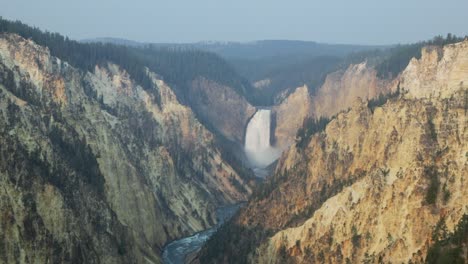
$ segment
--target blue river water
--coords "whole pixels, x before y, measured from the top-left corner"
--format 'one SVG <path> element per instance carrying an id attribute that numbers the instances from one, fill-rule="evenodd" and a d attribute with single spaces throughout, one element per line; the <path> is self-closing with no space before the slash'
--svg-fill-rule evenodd
<path id="1" fill-rule="evenodd" d="M 201 248 L 206 242 L 219 228 L 221 226 L 237 212 L 241 206 L 241 204 L 232 205 L 218 208 L 216 212 L 218 220 L 216 226 L 198 233 L 194 234 L 194 235 L 177 240 L 174 241 L 165 246 L 163 250 L 163 262 L 166 264 L 183 264 L 186 256 L 191 253 Z"/>

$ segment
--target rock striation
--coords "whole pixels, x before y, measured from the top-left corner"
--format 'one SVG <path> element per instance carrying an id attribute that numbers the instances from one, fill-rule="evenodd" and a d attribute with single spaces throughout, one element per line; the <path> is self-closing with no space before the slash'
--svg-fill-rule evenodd
<path id="1" fill-rule="evenodd" d="M 191 82 L 189 94 L 192 108 L 196 111 L 198 115 L 216 131 L 231 141 L 243 144 L 245 136 L 245 131 L 247 124 L 251 117 L 255 114 L 256 110 L 244 97 L 240 95 L 231 88 L 217 83 L 202 77 L 200 77 Z"/>
<path id="2" fill-rule="evenodd" d="M 234 255 L 243 256 L 240 262 L 265 263 L 424 263 L 429 249 L 435 242 L 435 227 L 442 223 L 448 233 L 453 232 L 464 215 L 468 214 L 468 191 L 466 179 L 468 172 L 468 97 L 468 41 L 441 47 L 425 47 L 420 60 L 414 59 L 393 83 L 400 84 L 400 94 L 389 99 L 385 104 L 371 107 L 361 99 L 355 100 L 349 110 L 341 111 L 327 126 L 325 130 L 310 137 L 307 145 L 301 149 L 294 145 L 279 159 L 275 174 L 253 198 L 236 219 L 219 236 L 237 233 L 221 245 L 224 257 L 212 252 L 210 242 L 200 255 L 200 259 L 208 263 L 232 260 Z M 375 95 L 373 87 L 360 88 L 368 96 Z M 466 243 L 462 256 L 466 259 Z M 323 111 L 331 115 L 332 109 Z"/>
<path id="3" fill-rule="evenodd" d="M 216 223 L 214 210 L 218 205 L 246 200 L 251 191 L 252 181 L 242 177 L 223 159 L 211 133 L 198 121 L 190 108 L 180 104 L 171 88 L 154 73 L 146 72 L 153 80 L 153 87 L 145 89 L 135 83 L 130 76 L 117 65 L 110 63 L 96 66 L 94 72 L 84 72 L 51 55 L 48 49 L 13 34 L 1 34 L 0 39 L 0 242 L 0 263 L 56 263 L 160 263 L 161 248 L 169 241 L 204 229 Z"/>
<path id="4" fill-rule="evenodd" d="M 282 149 L 286 149 L 294 142 L 298 129 L 302 126 L 305 119 L 309 117 L 314 118 L 327 117 L 331 117 L 342 111 L 349 109 L 358 97 L 364 100 L 375 98 L 381 94 L 387 94 L 397 89 L 398 83 L 397 79 L 389 80 L 379 79 L 375 70 L 365 62 L 350 65 L 345 69 L 336 71 L 327 75 L 324 82 L 313 95 L 309 94 L 307 86 L 299 87 L 285 98 L 280 104 L 273 108 L 277 118 L 275 132 L 276 145 Z"/>
<path id="5" fill-rule="evenodd" d="M 293 144 L 295 139 L 297 130 L 303 125 L 304 119 L 310 116 L 312 108 L 312 101 L 309 95 L 307 86 L 303 86 L 298 88 L 284 99 L 279 105 L 273 107 L 273 117 L 275 120 L 274 134 L 275 138 L 275 145 L 283 150 Z"/>

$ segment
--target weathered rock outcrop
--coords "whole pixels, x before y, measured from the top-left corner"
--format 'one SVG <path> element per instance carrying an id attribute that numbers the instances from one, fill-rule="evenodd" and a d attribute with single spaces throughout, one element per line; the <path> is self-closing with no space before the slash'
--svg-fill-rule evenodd
<path id="1" fill-rule="evenodd" d="M 254 114 L 256 109 L 248 103 L 246 99 L 237 93 L 230 87 L 221 85 L 213 81 L 207 80 L 201 76 L 192 82 L 189 95 L 192 107 L 203 120 L 228 139 L 243 144 L 244 140 L 245 130 L 248 121 Z"/>
<path id="2" fill-rule="evenodd" d="M 452 232 L 464 214 L 468 214 L 468 190 L 466 180 L 468 173 L 468 88 L 465 84 L 468 77 L 468 41 L 440 48 L 425 48 L 420 60 L 413 59 L 399 79 L 402 93 L 381 106 L 369 108 L 365 102 L 355 101 L 351 109 L 338 114 L 328 125 L 325 130 L 312 136 L 305 148 L 297 148 L 294 144 L 280 159 L 275 174 L 234 221 L 218 235 L 237 234 L 216 249 L 226 255 L 220 256 L 210 250 L 210 244 L 201 252 L 201 259 L 205 261 L 220 262 L 234 256 L 243 256 L 242 261 L 254 263 L 372 263 L 403 262 L 424 263 L 428 248 L 434 243 L 433 238 L 434 227 L 443 220 L 448 232 Z"/>
<path id="3" fill-rule="evenodd" d="M 377 77 L 377 72 L 372 68 L 368 66 L 366 62 L 351 65 L 345 70 L 341 70 L 328 75 L 324 83 L 318 90 L 312 99 L 312 115 L 316 117 L 330 117 L 343 110 L 350 108 L 353 104 L 356 98 L 371 99 L 381 94 L 389 93 L 392 89 L 396 88 L 396 83 L 388 80 L 382 80 Z"/>
<path id="4" fill-rule="evenodd" d="M 304 119 L 309 116 L 310 116 L 312 107 L 311 104 L 311 99 L 309 95 L 307 86 L 303 86 L 298 88 L 284 99 L 281 103 L 273 108 L 272 112 L 275 119 L 275 124 L 274 133 L 276 146 L 283 150 L 290 146 L 294 141 L 297 131 L 303 124 Z"/>
<path id="5" fill-rule="evenodd" d="M 371 114 L 365 105 L 357 106 L 330 123 L 324 134 L 315 136 L 303 154 L 293 148 L 283 161 L 282 170 L 289 170 L 286 175 L 291 175 L 272 197 L 281 197 L 268 209 L 263 209 L 272 228 L 291 227 L 274 235 L 262 248 L 266 253 L 260 257 L 260 262 L 268 262 L 278 258 L 279 248 L 284 247 L 292 262 L 310 263 L 323 261 L 344 262 L 348 259 L 353 262 L 372 261 L 422 262 L 430 244 L 434 226 L 444 216 L 448 227 L 452 231 L 464 213 L 467 213 L 468 193 L 464 178 L 468 171 L 466 154 L 468 147 L 467 121 L 461 93 L 455 93 L 456 99 L 433 102 L 426 100 L 404 100 L 388 103 Z M 301 181 L 299 177 L 305 177 L 294 168 L 301 167 L 296 157 L 306 155 L 310 161 L 305 169 L 306 181 Z M 428 204 L 427 198 L 433 181 L 441 182 L 436 188 L 437 198 L 434 204 Z M 295 216 L 312 217 L 303 223 L 299 217 L 297 222 L 291 221 Z"/>
<path id="6" fill-rule="evenodd" d="M 325 117 L 330 117 L 342 111 L 350 108 L 357 98 L 361 98 L 365 100 L 374 98 L 381 94 L 386 94 L 396 90 L 398 84 L 397 80 L 382 80 L 377 77 L 377 72 L 365 62 L 351 65 L 345 70 L 341 70 L 328 74 L 323 85 L 317 91 L 314 96 L 310 96 L 306 86 L 297 88 L 294 92 L 287 96 L 279 105 L 274 107 L 274 111 L 277 117 L 275 133 L 277 145 L 284 150 L 293 143 L 298 129 L 302 127 L 304 119 L 308 117 L 316 118 Z"/>
<path id="7" fill-rule="evenodd" d="M 422 49 L 421 59 L 412 59 L 408 66 L 402 74 L 401 79 L 401 86 L 409 92 L 409 96 L 416 98 L 447 98 L 451 96 L 456 92 L 460 90 L 466 90 L 468 86 L 468 40 L 454 45 L 447 45 L 443 47 L 430 46 Z"/>
<path id="8" fill-rule="evenodd" d="M 81 71 L 50 55 L 48 49 L 15 35 L 1 34 L 0 40 L 0 263 L 37 263 L 60 262 L 113 263 L 160 263 L 159 255 L 164 244 L 171 240 L 206 228 L 215 222 L 214 208 L 222 204 L 245 200 L 251 191 L 249 180 L 244 179 L 228 164 L 223 160 L 210 132 L 201 125 L 189 108 L 180 104 L 171 89 L 153 73 L 148 72 L 153 81 L 153 87 L 146 90 L 132 81 L 131 77 L 117 65 L 96 66 L 94 73 Z"/>

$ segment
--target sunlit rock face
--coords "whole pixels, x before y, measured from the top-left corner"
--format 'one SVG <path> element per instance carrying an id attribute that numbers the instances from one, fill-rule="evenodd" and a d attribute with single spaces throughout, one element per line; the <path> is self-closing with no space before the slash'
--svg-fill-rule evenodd
<path id="1" fill-rule="evenodd" d="M 280 104 L 273 107 L 273 111 L 276 117 L 276 125 L 274 129 L 275 146 L 283 150 L 295 142 L 295 138 L 297 131 L 303 124 L 304 119 L 308 117 L 318 118 L 321 117 L 330 117 L 351 107 L 358 97 L 365 100 L 374 98 L 381 94 L 386 94 L 397 89 L 398 83 L 398 79 L 387 80 L 378 78 L 376 71 L 365 62 L 362 63 L 349 65 L 346 69 L 338 70 L 327 75 L 323 84 L 311 95 L 308 90 L 312 87 L 303 86 L 297 88 L 283 99 Z"/>
<path id="2" fill-rule="evenodd" d="M 152 89 L 144 89 L 132 80 L 131 76 L 118 65 L 108 63 L 98 66 L 91 72 L 84 72 L 51 55 L 48 49 L 16 35 L 0 34 L 0 213 L 0 262 L 39 263 L 160 263 L 161 248 L 169 241 L 213 226 L 216 220 L 213 210 L 222 204 L 246 200 L 251 191 L 249 185 L 222 157 L 214 141 L 214 136 L 197 119 L 190 108 L 180 104 L 172 89 L 152 72 L 147 73 L 153 82 Z"/>
<path id="3" fill-rule="evenodd" d="M 334 115 L 343 110 L 346 110 L 351 107 L 357 98 L 361 98 L 365 100 L 374 98 L 381 94 L 385 94 L 395 89 L 398 83 L 397 79 L 388 80 L 378 78 L 376 70 L 369 66 L 366 62 L 356 64 L 351 64 L 345 69 L 328 74 L 323 85 L 317 91 L 312 98 L 312 115 L 318 117 L 329 117 Z"/>
<path id="4" fill-rule="evenodd" d="M 349 110 L 340 112 L 327 126 L 325 130 L 310 137 L 307 145 L 300 148 L 294 145 L 279 158 L 275 174 L 266 182 L 270 187 L 255 198 L 244 208 L 232 226 L 241 239 L 227 241 L 223 254 L 235 253 L 244 241 L 257 241 L 256 245 L 243 252 L 247 263 L 411 263 L 423 263 L 429 248 L 434 244 L 433 236 L 436 225 L 443 219 L 448 232 L 453 232 L 463 215 L 468 213 L 468 191 L 466 177 L 468 173 L 468 41 L 438 48 L 430 47 L 423 50 L 421 59 L 413 59 L 396 81 L 400 83 L 401 93 L 376 108 L 369 107 L 365 100 L 355 100 Z"/>
<path id="5" fill-rule="evenodd" d="M 303 125 L 304 119 L 311 115 L 311 98 L 309 94 L 307 85 L 297 88 L 283 100 L 280 104 L 273 107 L 273 112 L 276 119 L 274 130 L 275 146 L 282 150 L 286 149 L 295 142 L 297 130 Z"/>
<path id="6" fill-rule="evenodd" d="M 245 149 L 247 156 L 251 162 L 254 167 L 259 168 L 264 168 L 270 164 L 279 157 L 280 153 L 278 149 L 274 148 L 270 145 L 271 119 L 271 110 L 267 109 L 259 109 L 248 123 L 246 131 L 245 145 Z"/>

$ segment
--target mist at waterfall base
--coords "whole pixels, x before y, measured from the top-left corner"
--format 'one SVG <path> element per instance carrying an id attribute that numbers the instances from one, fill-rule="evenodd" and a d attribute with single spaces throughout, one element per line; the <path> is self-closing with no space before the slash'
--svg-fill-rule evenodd
<path id="1" fill-rule="evenodd" d="M 271 146 L 270 143 L 271 110 L 267 109 L 259 109 L 255 114 L 247 125 L 245 143 L 244 150 L 257 176 L 264 177 L 265 172 L 265 168 L 279 158 L 281 150 Z"/>

